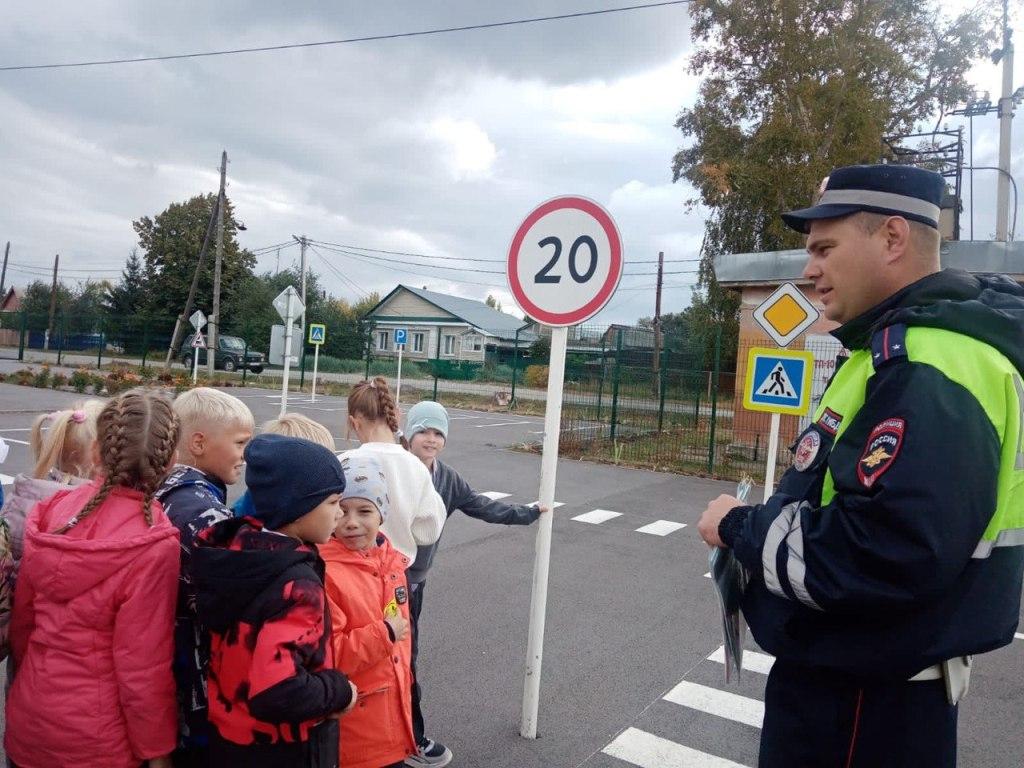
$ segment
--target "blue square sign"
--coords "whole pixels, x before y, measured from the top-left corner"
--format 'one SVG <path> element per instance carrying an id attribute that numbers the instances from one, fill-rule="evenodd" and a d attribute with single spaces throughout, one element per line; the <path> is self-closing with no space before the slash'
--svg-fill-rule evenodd
<path id="1" fill-rule="evenodd" d="M 394 343 L 397 345 L 405 345 L 407 342 L 407 337 L 408 333 L 407 329 L 399 328 L 394 330 Z"/>
<path id="2" fill-rule="evenodd" d="M 749 351 L 743 406 L 748 409 L 794 415 L 805 415 L 809 408 L 814 361 L 812 353 L 807 351 L 789 351 L 780 349 L 754 348 Z"/>

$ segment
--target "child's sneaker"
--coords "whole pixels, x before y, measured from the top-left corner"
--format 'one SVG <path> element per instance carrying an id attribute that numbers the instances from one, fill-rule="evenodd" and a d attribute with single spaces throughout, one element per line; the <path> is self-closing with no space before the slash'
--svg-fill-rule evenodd
<path id="1" fill-rule="evenodd" d="M 447 766 L 453 759 L 453 752 L 444 745 L 425 738 L 419 745 L 419 754 L 406 758 L 405 765 L 420 768 L 427 766 Z"/>

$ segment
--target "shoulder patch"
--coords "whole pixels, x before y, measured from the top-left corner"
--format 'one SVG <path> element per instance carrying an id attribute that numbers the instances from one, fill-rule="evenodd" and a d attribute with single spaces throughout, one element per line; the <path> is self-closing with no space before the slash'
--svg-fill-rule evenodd
<path id="1" fill-rule="evenodd" d="M 907 424 L 903 418 L 887 418 L 875 426 L 870 433 L 857 465 L 858 480 L 868 489 L 893 465 L 901 448 Z"/>
<path id="2" fill-rule="evenodd" d="M 830 408 L 826 407 L 822 415 L 816 423 L 822 430 L 833 436 L 837 434 L 840 425 L 844 417 L 837 413 Z"/>
<path id="3" fill-rule="evenodd" d="M 817 431 L 810 429 L 803 434 L 800 439 L 794 452 L 793 461 L 793 466 L 797 471 L 802 472 L 807 470 L 811 466 L 818 454 L 821 446 L 821 438 Z"/>

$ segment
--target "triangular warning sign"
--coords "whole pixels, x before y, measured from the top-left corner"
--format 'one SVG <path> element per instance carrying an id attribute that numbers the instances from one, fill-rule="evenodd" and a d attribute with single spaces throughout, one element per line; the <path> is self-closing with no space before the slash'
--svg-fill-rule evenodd
<path id="1" fill-rule="evenodd" d="M 778 361 L 772 369 L 770 374 L 765 378 L 756 390 L 756 395 L 765 396 L 771 396 L 783 398 L 796 398 L 797 396 L 793 385 L 782 363 Z"/>
<path id="2" fill-rule="evenodd" d="M 194 349 L 206 349 L 207 346 L 204 335 L 201 333 L 196 333 L 192 341 L 191 346 Z"/>

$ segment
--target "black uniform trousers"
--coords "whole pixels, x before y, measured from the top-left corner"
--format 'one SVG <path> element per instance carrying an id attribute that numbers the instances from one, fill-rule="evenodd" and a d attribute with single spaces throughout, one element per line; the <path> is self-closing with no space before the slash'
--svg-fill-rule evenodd
<path id="1" fill-rule="evenodd" d="M 421 705 L 421 688 L 419 684 L 416 665 L 419 647 L 419 622 L 422 605 L 425 582 L 415 584 L 410 583 L 409 609 L 412 638 L 411 661 L 412 680 L 411 696 L 413 731 L 417 745 L 421 745 L 425 739 L 425 728 Z"/>
<path id="2" fill-rule="evenodd" d="M 758 768 L 956 768 L 957 707 L 948 704 L 944 680 L 887 682 L 860 679 L 834 671 L 776 660 L 768 678 Z"/>

